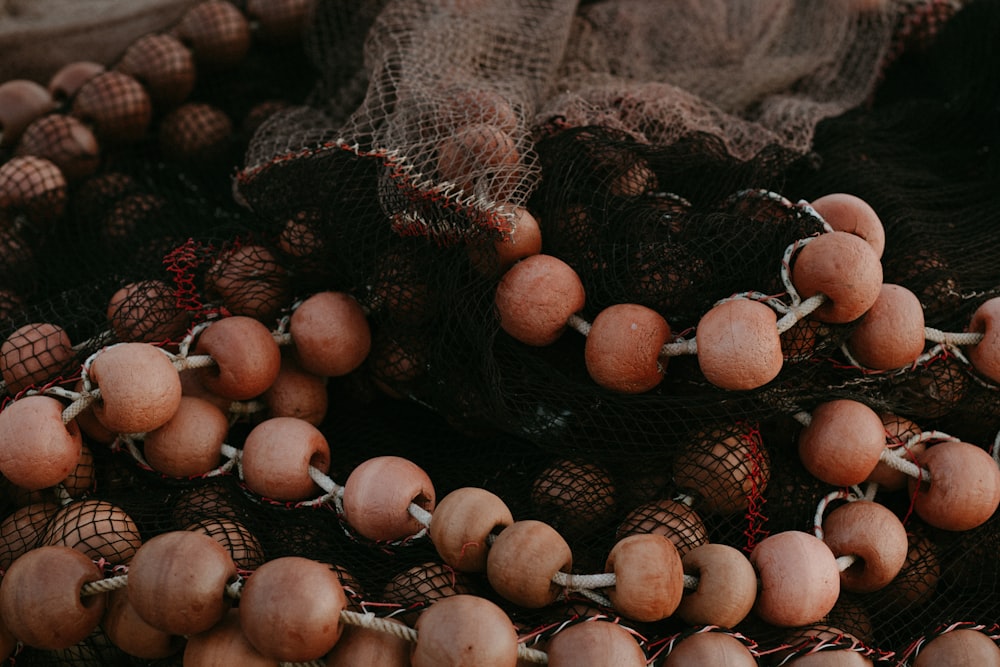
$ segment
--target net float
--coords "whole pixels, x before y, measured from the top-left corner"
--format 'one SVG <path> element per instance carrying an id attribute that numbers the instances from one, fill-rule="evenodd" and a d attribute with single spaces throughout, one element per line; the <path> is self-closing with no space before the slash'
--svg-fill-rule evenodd
<path id="1" fill-rule="evenodd" d="M 502 499 L 487 490 L 475 487 L 464 487 L 452 491 L 439 501 L 434 511 L 428 535 L 442 558 L 450 567 L 463 572 L 486 572 L 490 536 L 512 524 L 514 520 L 510 510 Z"/>
<path id="2" fill-rule="evenodd" d="M 305 421 L 289 417 L 274 417 L 261 422 L 252 429 L 244 442 L 242 460 L 243 473 L 246 484 L 255 493 L 272 500 L 284 502 L 302 501 L 319 494 L 320 490 L 310 474 L 309 467 L 325 474 L 330 470 L 330 450 L 326 437 L 314 426 Z"/>
<path id="3" fill-rule="evenodd" d="M 435 492 L 433 484 L 426 472 L 409 460 L 395 456 L 377 456 L 362 462 L 351 471 L 343 487 L 343 505 L 344 519 L 355 531 L 369 540 L 380 541 L 400 540 L 416 534 L 425 526 L 411 514 L 410 505 L 414 505 L 429 513 L 435 508 Z"/>
<path id="4" fill-rule="evenodd" d="M 749 615 L 756 601 L 758 589 L 757 575 L 751 562 L 739 549 L 723 544 L 706 543 L 695 548 L 682 556 L 683 574 L 698 577 L 698 582 L 693 590 L 685 590 L 675 615 L 692 626 L 709 625 L 732 629 Z"/>
<path id="5" fill-rule="evenodd" d="M 121 343 L 103 349 L 94 358 L 90 368 L 89 378 L 100 390 L 100 399 L 92 404 L 94 414 L 104 427 L 117 433 L 145 433 L 160 427 L 176 414 L 182 395 L 179 375 L 170 358 L 159 349 L 147 343 Z"/>
<path id="6" fill-rule="evenodd" d="M 247 400 L 258 397 L 268 389 L 280 372 L 281 351 L 270 330 L 258 320 L 250 317 L 235 315 L 214 322 L 199 334 L 195 342 L 194 354 L 207 354 L 215 361 L 214 365 L 199 369 L 199 377 L 205 388 L 218 395 L 233 400 Z"/>
<path id="7" fill-rule="evenodd" d="M 327 415 L 330 401 L 327 386 L 327 378 L 305 371 L 291 355 L 283 354 L 278 375 L 261 397 L 267 407 L 267 414 L 271 417 L 290 417 L 300 419 L 318 427 Z"/>
<path id="8" fill-rule="evenodd" d="M 798 443 L 799 458 L 808 471 L 818 479 L 835 486 L 849 486 L 862 483 L 874 471 L 885 448 L 885 430 L 881 419 L 875 411 L 863 403 L 849 399 L 836 399 L 822 403 L 813 409 L 809 423 L 800 433 Z"/>
<path id="9" fill-rule="evenodd" d="M 705 631 L 690 634 L 675 644 L 663 663 L 663 667 L 695 667 L 703 665 L 724 665 L 728 667 L 753 667 L 759 664 L 747 646 L 734 636 L 721 632 Z"/>
<path id="10" fill-rule="evenodd" d="M 110 502 L 93 498 L 85 498 L 62 506 L 53 516 L 43 533 L 41 543 L 46 545 L 63 546 L 74 548 L 95 561 L 102 559 L 114 565 L 128 564 L 134 557 L 143 542 L 138 526 L 132 517 L 121 507 Z"/>
<path id="11" fill-rule="evenodd" d="M 229 419 L 227 414 L 205 399 L 182 395 L 176 412 L 166 423 L 144 435 L 142 448 L 146 460 L 152 468 L 165 475 L 179 478 L 192 477 L 208 473 L 219 466 L 221 458 L 221 447 L 229 432 Z"/>
<path id="12" fill-rule="evenodd" d="M 539 254 L 524 259 L 513 266 L 505 273 L 497 287 L 495 298 L 501 326 L 508 334 L 523 343 L 534 346 L 546 346 L 555 342 L 565 330 L 569 317 L 583 308 L 585 299 L 584 287 L 577 273 L 565 262 L 551 255 Z"/>
<path id="13" fill-rule="evenodd" d="M 882 267 L 878 257 L 870 244 L 860 237 L 847 232 L 835 231 L 814 238 L 797 252 L 791 271 L 791 282 L 804 299 L 820 293 L 828 298 L 810 316 L 825 323 L 846 323 L 856 320 L 868 311 L 878 298 L 883 280 Z"/>
<path id="14" fill-rule="evenodd" d="M 82 596 L 81 591 L 84 585 L 103 579 L 103 571 L 90 558 L 79 551 L 65 546 L 42 546 L 29 551 L 15 561 L 6 571 L 0 586 L 0 617 L 7 628 L 16 639 L 28 646 L 48 650 L 66 649 L 80 643 L 98 626 L 107 606 L 107 594 Z"/>
<path id="15" fill-rule="evenodd" d="M 621 667 L 642 667 L 647 664 L 646 656 L 636 639 L 631 633 L 619 624 L 599 621 L 574 624 L 557 633 L 550 641 L 547 648 L 549 667 L 605 667 L 612 664 Z"/>
<path id="16" fill-rule="evenodd" d="M 883 283 L 878 297 L 855 328 L 851 331 L 845 344 L 852 357 L 863 367 L 880 370 L 887 370 L 905 367 L 916 362 L 924 350 L 926 344 L 923 307 L 914 293 L 900 285 Z"/>
<path id="17" fill-rule="evenodd" d="M 671 338 L 671 328 L 662 316 L 651 308 L 636 304 L 623 303 L 609 306 L 598 313 L 591 324 L 585 343 L 585 364 L 590 377 L 599 385 L 616 392 L 632 394 L 647 392 L 661 383 L 668 361 L 661 356 L 661 349 Z"/>
<path id="18" fill-rule="evenodd" d="M 957 667 L 961 665 L 980 665 L 984 667 L 1000 667 L 1000 648 L 992 638 L 978 630 L 958 628 L 944 633 L 926 642 L 915 656 L 912 663 L 914 667 Z"/>
<path id="19" fill-rule="evenodd" d="M 359 367 L 367 357 L 371 349 L 371 332 L 364 309 L 352 295 L 342 292 L 326 291 L 314 294 L 303 301 L 293 312 L 290 319 L 289 328 L 297 361 L 304 370 L 319 376 L 332 377 L 346 375 Z"/>
<path id="20" fill-rule="evenodd" d="M 459 667 L 463 665 L 475 665 L 485 667 L 515 667 L 518 654 L 518 638 L 513 624 L 507 615 L 499 606 L 482 597 L 467 595 L 456 595 L 439 600 L 421 613 L 416 622 L 417 640 L 411 652 L 411 667 Z"/>
<path id="21" fill-rule="evenodd" d="M 137 551 L 129 566 L 127 591 L 129 602 L 141 619 L 154 628 L 171 635 L 193 635 L 209 630 L 222 620 L 231 606 L 231 600 L 225 593 L 227 585 L 236 581 L 237 571 L 229 552 L 214 539 L 204 534 L 188 531 L 171 531 L 151 537 Z"/>
<path id="22" fill-rule="evenodd" d="M 831 193 L 812 200 L 809 205 L 834 230 L 850 233 L 863 239 L 872 247 L 877 257 L 881 259 L 885 246 L 885 230 L 880 218 L 870 204 L 860 197 L 847 193 Z"/>
<path id="23" fill-rule="evenodd" d="M 268 561 L 255 570 L 243 586 L 239 608 L 239 624 L 250 644 L 263 655 L 287 662 L 303 662 L 320 659 L 330 651 L 337 642 L 343 629 L 339 613 L 345 609 L 347 601 L 337 574 L 326 564 L 298 556 L 285 556 Z"/>
<path id="24" fill-rule="evenodd" d="M 632 510 L 619 525 L 616 532 L 617 540 L 632 534 L 661 534 L 670 539 L 682 557 L 690 551 L 708 542 L 707 530 L 703 520 L 696 511 L 682 502 L 670 499 L 665 499 L 648 502 Z"/>
<path id="25" fill-rule="evenodd" d="M 819 621 L 833 608 L 840 594 L 840 573 L 836 558 L 828 546 L 818 538 L 802 531 L 786 531 L 770 535 L 759 542 L 748 557 L 759 577 L 760 588 L 753 610 L 761 620 L 778 627 L 796 627 Z"/>
<path id="26" fill-rule="evenodd" d="M 240 626 L 240 613 L 238 607 L 228 610 L 221 621 L 208 630 L 188 637 L 183 650 L 183 664 L 192 667 L 210 667 L 222 664 L 230 664 L 248 667 L 277 667 L 279 661 L 260 653 L 247 639 Z"/>

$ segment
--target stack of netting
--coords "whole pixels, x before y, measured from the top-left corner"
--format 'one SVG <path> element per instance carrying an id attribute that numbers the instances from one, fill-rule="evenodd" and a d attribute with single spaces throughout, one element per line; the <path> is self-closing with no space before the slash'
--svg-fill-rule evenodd
<path id="1" fill-rule="evenodd" d="M 0 87 L 0 220 L 3 224 L 0 456 L 4 505 L 0 534 L 2 648 L 20 665 L 204 664 L 559 665 L 936 665 L 968 652 L 974 664 L 999 664 L 1000 362 L 997 357 L 1000 101 L 997 3 L 940 0 L 690 1 L 433 0 L 230 2 L 206 0 L 111 63 L 73 67 L 52 78 L 52 93 Z M 32 109 L 18 133 L 9 109 Z"/>

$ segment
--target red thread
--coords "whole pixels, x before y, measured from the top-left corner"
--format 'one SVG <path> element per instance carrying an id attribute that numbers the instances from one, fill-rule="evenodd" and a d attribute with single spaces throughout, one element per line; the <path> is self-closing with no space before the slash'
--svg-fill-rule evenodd
<path id="1" fill-rule="evenodd" d="M 164 256 L 163 263 L 167 271 L 171 274 L 175 288 L 175 302 L 178 307 L 193 312 L 201 312 L 204 305 L 200 299 L 196 284 L 196 272 L 199 266 L 204 262 L 207 255 L 206 251 L 212 251 L 212 246 L 205 247 L 191 238 L 184 243 L 178 246 Z"/>
<path id="2" fill-rule="evenodd" d="M 763 495 L 763 491 L 767 483 L 767 477 L 763 464 L 764 456 L 759 428 L 756 424 L 751 424 L 747 422 L 738 422 L 740 429 L 740 439 L 745 442 L 749 451 L 748 458 L 750 469 L 748 476 L 751 485 L 751 489 L 747 497 L 747 508 L 745 516 L 747 520 L 747 527 L 744 531 L 747 542 L 744 548 L 747 553 L 752 552 L 758 542 L 770 534 L 764 525 L 768 520 L 762 509 L 766 501 Z"/>

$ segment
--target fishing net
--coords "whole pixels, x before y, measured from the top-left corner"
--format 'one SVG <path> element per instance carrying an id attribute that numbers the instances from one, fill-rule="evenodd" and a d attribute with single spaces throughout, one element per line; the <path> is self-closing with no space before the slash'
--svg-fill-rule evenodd
<path id="1" fill-rule="evenodd" d="M 911 665 L 933 638 L 959 629 L 999 637 L 996 503 L 969 527 L 950 529 L 922 508 L 924 454 L 963 442 L 996 468 L 1000 393 L 974 350 L 991 325 L 972 321 L 1000 290 L 995 258 L 998 221 L 997 3 L 938 0 L 783 2 L 482 0 L 345 2 L 306 2 L 300 30 L 258 15 L 252 44 L 233 61 L 201 55 L 196 82 L 184 105 L 157 102 L 142 137 L 122 139 L 82 112 L 102 147 L 99 163 L 75 176 L 65 158 L 55 174 L 33 156 L 68 131 L 56 123 L 31 130 L 45 143 L 4 145 L 1 369 L 9 412 L 40 396 L 58 400 L 65 423 L 80 430 L 84 449 L 68 475 L 5 469 L 0 568 L 43 546 L 64 545 L 86 554 L 109 580 L 125 575 L 144 543 L 176 531 L 199 532 L 221 543 L 245 583 L 267 562 L 297 556 L 330 565 L 344 588 L 348 610 L 412 625 L 432 603 L 461 594 L 493 600 L 513 620 L 523 646 L 544 652 L 575 626 L 609 620 L 630 630 L 649 664 L 666 664 L 687 640 L 714 632 L 738 641 L 762 665 L 789 664 L 815 651 L 846 649 L 876 664 Z M 907 542 L 895 572 L 874 589 L 842 589 L 820 620 L 776 623 L 758 609 L 727 624 L 671 615 L 651 620 L 623 613 L 608 585 L 585 586 L 585 575 L 604 574 L 609 554 L 629 535 L 665 534 L 681 557 L 711 543 L 750 556 L 768 537 L 796 531 L 822 537 L 826 520 L 840 509 L 873 501 L 899 521 Z M 427 511 L 455 490 L 478 486 L 503 500 L 514 520 L 544 522 L 565 541 L 573 560 L 551 602 L 523 605 L 485 572 L 460 569 L 417 527 L 387 540 L 353 523 L 344 484 L 364 463 L 385 457 L 410 461 L 433 481 Z M 835 231 L 814 201 L 847 192 L 870 204 L 885 230 L 881 283 L 903 287 L 920 303 L 920 350 L 904 363 L 876 369 L 855 345 L 867 319 L 814 318 L 792 282 L 804 251 Z M 101 355 L 134 342 L 160 349 L 177 370 L 184 396 L 226 416 L 198 469 L 157 445 L 155 437 L 108 417 Z M 778 369 L 754 386 L 731 387 L 708 371 L 707 312 L 735 304 L 769 312 Z M 907 473 L 841 482 L 850 454 L 824 453 L 821 466 L 801 453 L 805 434 L 835 401 L 864 406 L 882 430 L 880 450 Z M 259 426 L 281 417 L 307 423 L 329 444 L 303 494 L 286 496 L 249 459 Z M 68 649 L 21 644 L 13 657 L 19 665 L 180 664 L 190 637 L 167 636 L 156 650 L 130 645 L 107 619 Z M 639 373 L 615 363 L 617 345 L 595 355 L 607 312 L 623 305 L 664 331 L 639 389 L 618 383 Z M 325 365 L 306 355 L 297 327 L 317 295 L 332 298 L 367 330 L 363 343 L 324 339 L 351 359 Z M 208 334 L 247 319 L 264 329 L 274 370 L 264 386 L 240 378 L 221 393 L 206 354 L 220 366 L 258 334 L 250 327 L 212 347 Z M 514 275 L 540 257 L 579 282 L 560 293 L 550 272 L 503 304 Z M 552 302 L 570 309 L 537 340 L 511 325 L 517 303 L 538 314 Z M 198 54 L 199 34 L 183 19 L 163 29 Z M 72 112 L 83 88 L 48 116 Z M 856 559 L 837 567 L 846 575 L 862 570 Z M 230 5 L 253 19 L 256 3 Z"/>

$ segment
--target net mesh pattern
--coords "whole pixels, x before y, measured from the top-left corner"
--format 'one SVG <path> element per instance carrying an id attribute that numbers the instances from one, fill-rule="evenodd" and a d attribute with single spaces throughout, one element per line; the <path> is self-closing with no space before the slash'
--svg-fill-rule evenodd
<path id="1" fill-rule="evenodd" d="M 1000 290 L 995 258 L 997 220 L 997 4 L 988 2 L 703 2 L 488 0 L 342 2 L 317 2 L 299 45 L 260 43 L 236 69 L 200 72 L 193 98 L 223 110 L 233 124 L 229 139 L 190 160 L 192 141 L 214 137 L 215 121 L 183 125 L 105 155 L 99 172 L 66 186 L 41 187 L 26 207 L 2 207 L 5 258 L 0 269 L 5 405 L 38 389 L 80 389 L 85 361 L 106 344 L 138 340 L 174 350 L 189 331 L 234 316 L 251 317 L 280 333 L 296 303 L 320 291 L 343 291 L 364 307 L 372 349 L 358 369 L 323 381 L 316 425 L 331 444 L 329 477 L 341 484 L 360 463 L 379 455 L 403 456 L 427 471 L 439 499 L 458 487 L 481 486 L 502 498 L 515 518 L 544 520 L 568 540 L 575 574 L 600 573 L 615 542 L 632 533 L 660 532 L 683 552 L 709 541 L 749 552 L 770 534 L 814 528 L 818 501 L 838 489 L 809 474 L 796 452 L 803 414 L 832 399 L 847 398 L 910 422 L 886 442 L 900 448 L 911 435 L 937 430 L 990 451 L 1000 428 L 1000 390 L 947 346 L 900 370 L 872 371 L 853 364 L 843 347 L 856 326 L 803 320 L 781 335 L 782 368 L 776 380 L 751 391 L 726 391 L 707 381 L 694 355 L 671 356 L 659 386 L 630 396 L 595 385 L 584 364 L 586 337 L 567 329 L 548 347 L 527 346 L 501 328 L 494 297 L 506 266 L 496 246 L 517 232 L 517 210 L 528 209 L 540 222 L 544 251 L 571 265 L 585 288 L 587 322 L 611 304 L 637 303 L 660 313 L 676 336 L 692 336 L 700 317 L 722 299 L 751 291 L 760 300 L 783 296 L 782 256 L 793 242 L 824 232 L 823 220 L 803 204 L 830 192 L 849 192 L 869 201 L 885 225 L 884 279 L 918 295 L 928 327 L 963 332 L 977 308 Z M 467 591 L 501 604 L 530 645 L 538 646 L 573 623 L 612 619 L 634 630 L 651 664 L 658 664 L 678 640 L 705 631 L 729 632 L 770 665 L 816 649 L 850 648 L 881 664 L 907 664 L 925 640 L 958 626 L 998 635 L 997 516 L 968 532 L 937 529 L 916 516 L 910 488 L 881 485 L 877 499 L 902 519 L 909 541 L 905 566 L 889 585 L 870 593 L 844 593 L 823 622 L 804 628 L 778 628 L 751 615 L 736 628 L 693 628 L 675 617 L 648 624 L 621 617 L 606 600 L 571 590 L 544 609 L 520 608 L 494 593 L 485 576 L 456 572 L 425 538 L 375 543 L 348 527 L 333 502 L 312 505 L 261 498 L 232 470 L 175 479 L 142 460 L 142 443 L 124 444 L 85 411 L 78 417 L 87 453 L 60 487 L 30 493 L 5 480 L 0 568 L 35 546 L 60 543 L 86 551 L 110 576 L 124 570 L 141 541 L 172 530 L 197 530 L 220 540 L 246 577 L 265 561 L 295 554 L 331 564 L 344 584 L 350 609 L 412 621 L 432 601 Z M 180 655 L 154 662 L 127 655 L 99 628 L 83 644 L 60 652 L 23 647 L 17 664 L 180 664 Z M 254 426 L 279 410 L 276 396 L 232 403 L 226 443 L 239 449 Z M 24 187 L 36 188 L 45 178 L 28 170 Z M 187 388 L 200 391 L 191 371 L 183 372 Z"/>

